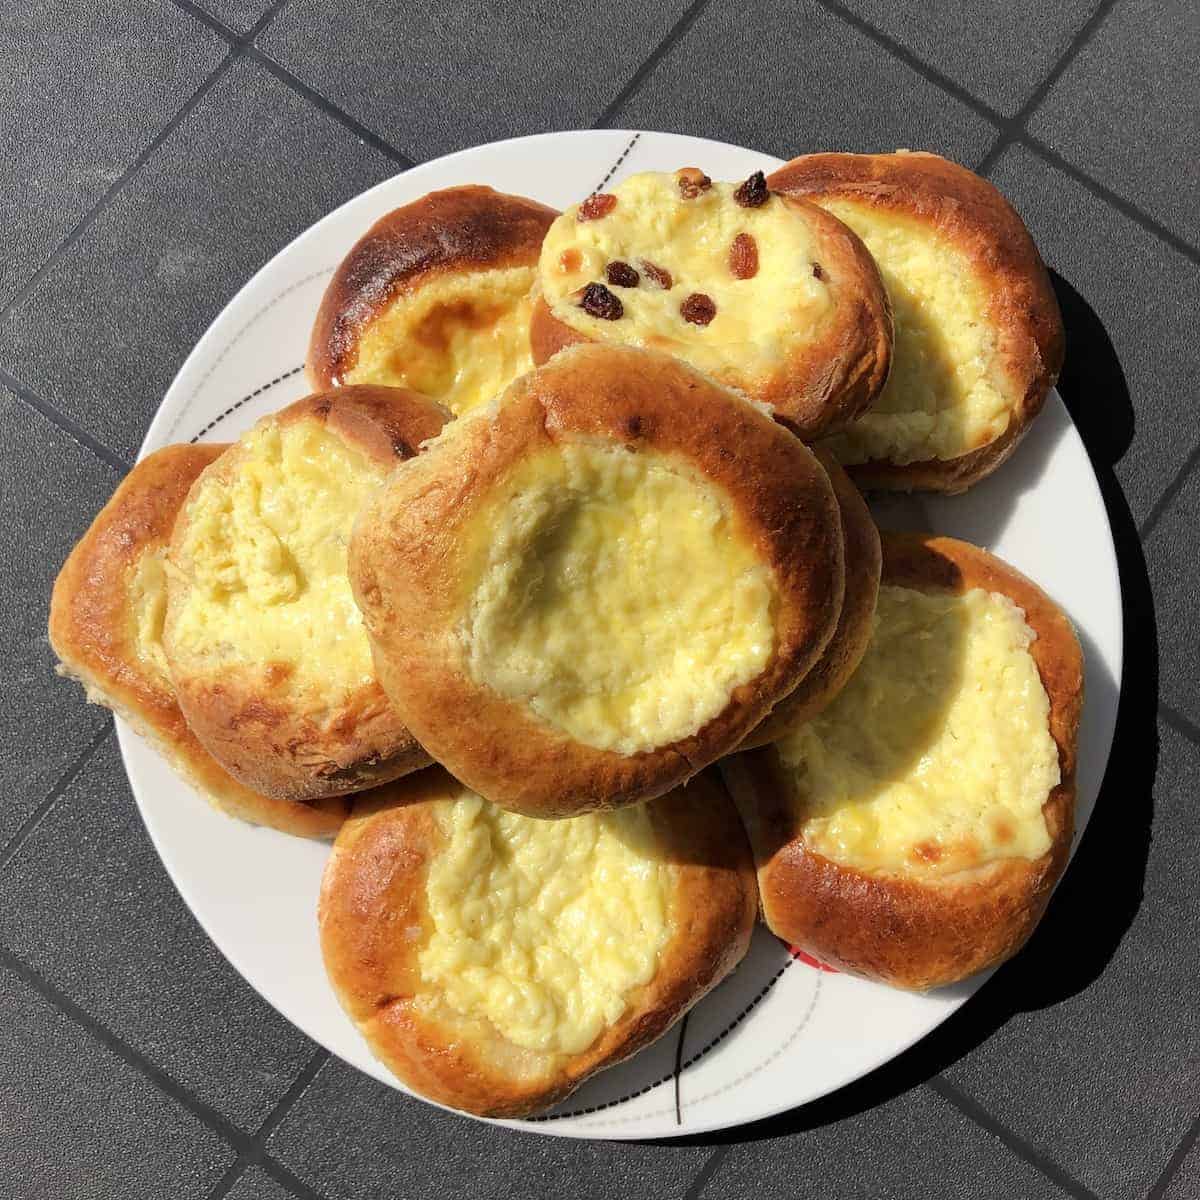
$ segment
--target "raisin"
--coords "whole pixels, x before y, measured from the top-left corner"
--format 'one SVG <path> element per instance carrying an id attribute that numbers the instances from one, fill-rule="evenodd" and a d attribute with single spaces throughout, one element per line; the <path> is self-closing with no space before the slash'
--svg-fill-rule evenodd
<path id="1" fill-rule="evenodd" d="M 599 219 L 609 214 L 615 207 L 617 203 L 617 198 L 614 194 L 602 193 L 595 193 L 587 198 L 579 207 L 578 214 L 578 219 L 582 221 Z"/>
<path id="2" fill-rule="evenodd" d="M 711 179 L 696 167 L 685 167 L 676 172 L 679 190 L 683 199 L 694 199 L 711 187 Z"/>
<path id="3" fill-rule="evenodd" d="M 769 193 L 766 184 L 764 175 L 762 171 L 756 171 L 736 189 L 734 195 L 735 201 L 742 207 L 754 208 L 762 206 L 768 198 Z"/>
<path id="4" fill-rule="evenodd" d="M 740 280 L 750 279 L 757 274 L 759 265 L 757 244 L 752 236 L 746 233 L 740 233 L 732 242 L 729 253 L 729 268 L 734 277 Z"/>
<path id="5" fill-rule="evenodd" d="M 708 295 L 701 293 L 692 293 L 685 300 L 681 306 L 680 312 L 684 320 L 695 325 L 706 326 L 712 321 L 716 314 L 716 306 L 714 302 Z"/>
<path id="6" fill-rule="evenodd" d="M 669 290 L 673 285 L 673 277 L 669 271 L 647 260 L 641 260 L 642 268 L 647 277 L 664 290 Z"/>
<path id="7" fill-rule="evenodd" d="M 819 263 L 813 261 L 812 268 L 812 272 L 814 277 L 819 280 L 824 280 L 826 277 L 823 269 Z"/>
<path id="8" fill-rule="evenodd" d="M 617 320 L 623 316 L 623 304 L 604 284 L 589 283 L 584 290 L 579 306 L 591 316 L 606 320 Z"/>
<path id="9" fill-rule="evenodd" d="M 640 276 L 637 270 L 624 261 L 615 260 L 607 265 L 606 272 L 607 283 L 624 288 L 636 288 L 640 281 Z"/>

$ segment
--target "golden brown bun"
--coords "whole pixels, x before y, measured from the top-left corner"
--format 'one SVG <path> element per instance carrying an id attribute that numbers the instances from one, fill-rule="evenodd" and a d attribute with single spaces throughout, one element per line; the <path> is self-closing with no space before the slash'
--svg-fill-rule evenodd
<path id="1" fill-rule="evenodd" d="M 1058 749 L 1061 780 L 1042 806 L 1052 845 L 1038 860 L 1006 859 L 931 880 L 857 871 L 807 850 L 803 838 L 792 836 L 796 799 L 793 785 L 773 745 L 734 757 L 721 764 L 754 846 L 764 921 L 777 936 L 841 970 L 909 989 L 922 990 L 958 981 L 1012 957 L 1031 935 L 1067 862 L 1073 832 L 1077 733 L 1083 698 L 1083 666 L 1080 648 L 1068 618 L 1034 583 L 986 551 L 954 539 L 925 534 L 883 534 L 883 582 L 915 589 L 963 592 L 975 587 L 1006 595 L 1021 608 L 1036 637 L 1029 648 L 1050 701 L 1049 728 Z"/>
<path id="2" fill-rule="evenodd" d="M 547 1108 L 566 1097 L 591 1074 L 626 1059 L 660 1036 L 739 963 L 748 947 L 757 912 L 752 860 L 735 811 L 719 782 L 707 774 L 647 805 L 660 856 L 671 864 L 670 935 L 652 979 L 629 994 L 626 1012 L 585 1051 L 577 1054 L 529 1050 L 506 1039 L 487 1020 L 462 1017 L 443 1001 L 417 1003 L 423 988 L 418 955 L 430 929 L 424 890 L 428 864 L 446 842 L 430 806 L 463 790 L 436 766 L 382 790 L 357 807 L 336 841 L 324 875 L 318 909 L 325 966 L 338 998 L 376 1055 L 407 1087 L 437 1102 L 481 1115 L 518 1118 Z"/>
<path id="3" fill-rule="evenodd" d="M 169 553 L 168 608 L 164 643 L 180 708 L 194 733 L 213 757 L 248 787 L 281 800 L 308 801 L 351 793 L 380 784 L 427 765 L 430 759 L 397 715 L 375 680 L 345 696 L 332 711 L 323 704 L 310 710 L 299 703 L 287 686 L 294 665 L 210 660 L 183 654 L 175 644 L 175 623 L 189 596 L 192 572 L 187 557 L 190 507 L 206 479 L 228 489 L 236 479 L 245 455 L 237 442 L 196 480 L 176 522 Z M 266 419 L 283 428 L 292 423 L 315 422 L 385 470 L 416 453 L 422 442 L 438 434 L 448 414 L 421 395 L 401 389 L 351 387 L 310 395 Z"/>
<path id="4" fill-rule="evenodd" d="M 973 264 L 989 295 L 988 316 L 997 337 L 999 359 L 1012 396 L 1012 413 L 1002 436 L 959 457 L 898 464 L 877 459 L 847 468 L 861 487 L 958 493 L 992 472 L 1010 455 L 1040 410 L 1061 369 L 1066 341 L 1060 311 L 1046 268 L 1020 216 L 992 184 L 964 167 L 931 153 L 900 152 L 879 155 L 832 153 L 805 155 L 789 162 L 768 177 L 771 188 L 820 202 L 836 198 L 904 214 L 928 224 L 953 243 Z"/>
<path id="5" fill-rule="evenodd" d="M 69 556 L 56 580 L 50 605 L 49 636 L 63 672 L 81 682 L 90 700 L 112 709 L 158 748 L 171 765 L 216 807 L 230 815 L 299 836 L 332 837 L 345 818 L 350 802 L 340 798 L 302 804 L 257 794 L 233 778 L 205 751 L 182 717 L 170 678 L 139 653 L 136 619 L 127 582 L 144 556 L 159 554 L 169 541 L 175 518 L 194 479 L 226 449 L 225 445 L 171 445 L 149 456 L 134 467 Z"/>
<path id="6" fill-rule="evenodd" d="M 778 197 L 810 225 L 817 245 L 816 258 L 836 303 L 818 341 L 797 330 L 793 346 L 783 348 L 781 366 L 774 374 L 753 385 L 746 378 L 724 380 L 755 400 L 772 405 L 778 417 L 807 442 L 839 431 L 867 409 L 883 387 L 890 369 L 893 331 L 890 304 L 876 264 L 857 234 L 821 208 L 792 196 Z M 530 333 L 534 362 L 541 365 L 566 346 L 591 340 L 586 335 L 559 320 L 540 296 L 535 301 Z M 656 258 L 651 234 L 644 253 Z M 695 285 L 703 291 L 703 279 Z"/>
<path id="7" fill-rule="evenodd" d="M 350 547 L 350 577 L 371 638 L 379 678 L 406 722 L 437 761 L 491 802 L 530 816 L 561 817 L 662 795 L 729 751 L 812 666 L 833 634 L 845 587 L 841 525 L 833 489 L 814 455 L 766 413 L 666 355 L 638 349 L 586 345 L 571 349 L 515 383 L 499 406 L 455 425 L 418 459 L 393 475 L 361 513 Z M 584 745 L 468 675 L 455 632 L 459 614 L 460 529 L 514 464 L 553 444 L 583 441 L 678 454 L 726 495 L 761 560 L 772 570 L 778 593 L 775 649 L 762 673 L 734 689 L 723 711 L 686 738 L 631 755 Z"/>
<path id="8" fill-rule="evenodd" d="M 542 238 L 557 212 L 534 201 L 481 186 L 462 186 L 436 191 L 385 215 L 359 240 L 339 266 L 325 292 L 311 336 L 306 366 L 311 385 L 318 390 L 342 384 L 356 363 L 359 342 L 365 329 L 401 295 L 413 292 L 436 278 L 454 273 L 536 265 Z"/>
<path id="9" fill-rule="evenodd" d="M 740 748 L 749 749 L 774 742 L 821 711 L 837 696 L 858 666 L 870 642 L 879 587 L 881 567 L 880 534 L 860 492 L 827 449 L 818 447 L 814 451 L 830 478 L 839 505 L 845 544 L 845 596 L 836 631 L 819 660 L 790 694 L 776 704 L 767 717 L 749 735 Z"/>

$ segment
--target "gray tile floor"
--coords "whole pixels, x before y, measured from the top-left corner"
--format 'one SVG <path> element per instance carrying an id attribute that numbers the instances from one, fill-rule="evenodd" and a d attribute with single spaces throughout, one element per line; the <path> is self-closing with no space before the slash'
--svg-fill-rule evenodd
<path id="1" fill-rule="evenodd" d="M 1195 421 L 1200 267 L 1199 10 L 1155 0 L 921 4 L 875 0 L 631 2 L 369 4 L 364 0 L 25 0 L 0 6 L 0 438 L 5 464 L 3 677 L 0 681 L 0 784 L 0 1196 L 266 1200 L 413 1196 L 1056 1196 L 1182 1200 L 1200 1195 L 1200 883 L 1200 710 L 1195 615 L 1200 609 L 1200 425 Z M 664 128 L 735 140 L 780 154 L 823 148 L 928 147 L 956 156 L 993 177 L 1024 213 L 1054 270 L 1071 346 L 1061 389 L 1090 449 L 1116 534 L 1126 606 L 1126 672 L 1113 765 L 1077 860 L 1031 946 L 940 1031 L 880 1072 L 817 1104 L 758 1126 L 682 1144 L 567 1143 L 469 1125 L 388 1091 L 329 1058 L 262 1003 L 209 944 L 169 884 L 137 820 L 107 719 L 52 674 L 42 631 L 48 585 L 68 547 L 127 466 L 164 388 L 198 335 L 249 274 L 306 225 L 356 192 L 424 158 L 500 136 L 587 124 Z"/>

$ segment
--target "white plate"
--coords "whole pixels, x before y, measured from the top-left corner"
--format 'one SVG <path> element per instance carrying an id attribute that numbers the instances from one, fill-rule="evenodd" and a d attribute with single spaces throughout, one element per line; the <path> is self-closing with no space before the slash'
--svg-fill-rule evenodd
<path id="1" fill-rule="evenodd" d="M 722 1128 L 779 1113 L 836 1089 L 891 1059 L 943 1021 L 977 989 L 984 979 L 924 996 L 910 995 L 809 966 L 760 929 L 746 962 L 677 1028 L 635 1059 L 594 1079 L 548 1117 L 512 1125 L 556 1135 L 617 1138 L 669 1137 Z M 257 273 L 211 326 L 174 380 L 144 441 L 142 454 L 174 441 L 233 439 L 260 416 L 304 395 L 303 355 L 323 288 L 336 264 L 367 227 L 384 213 L 434 188 L 482 182 L 561 207 L 630 172 L 696 164 L 717 178 L 736 179 L 779 164 L 771 157 L 734 146 L 657 132 L 592 131 L 540 135 L 479 147 L 422 165 L 375 187 L 319 222 Z M 314 917 L 319 880 L 328 847 L 226 819 L 180 782 L 157 754 L 123 724 L 118 727 L 125 764 L 146 825 L 175 884 L 212 940 L 268 1002 L 332 1053 L 395 1088 L 398 1082 L 372 1056 L 333 996 L 322 969 Z M 1087 660 L 1088 688 L 1079 755 L 1078 828 L 1086 826 L 1104 771 L 1114 726 L 1121 667 L 1121 601 L 1112 540 L 1099 490 L 1079 437 L 1056 393 L 1011 462 L 963 498 L 892 502 L 877 511 L 884 525 L 932 528 L 987 546 L 1034 578 L 1068 611 L 1080 633 Z"/>

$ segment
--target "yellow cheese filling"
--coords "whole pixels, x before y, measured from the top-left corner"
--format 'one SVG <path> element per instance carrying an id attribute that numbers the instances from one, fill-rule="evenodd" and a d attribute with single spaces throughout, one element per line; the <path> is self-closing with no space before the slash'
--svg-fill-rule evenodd
<path id="1" fill-rule="evenodd" d="M 125 580 L 127 609 L 135 652 L 142 669 L 154 680 L 169 687 L 169 671 L 162 643 L 167 601 L 166 579 L 162 550 L 144 550 L 127 572 Z"/>
<path id="2" fill-rule="evenodd" d="M 421 284 L 412 292 L 404 292 L 366 326 L 359 342 L 356 361 L 341 382 L 348 384 L 372 384 L 407 387 L 436 399 L 458 416 L 490 400 L 504 390 L 513 379 L 532 368 L 529 340 L 530 296 L 536 271 L 533 266 L 445 275 Z"/>
<path id="3" fill-rule="evenodd" d="M 525 702 L 543 720 L 587 745 L 630 755 L 691 735 L 725 708 L 734 689 L 761 673 L 774 650 L 774 579 L 742 532 L 726 497 L 682 461 L 661 454 L 573 442 L 544 451 L 520 464 L 498 488 L 468 533 L 468 589 L 459 631 L 469 675 L 507 697 Z"/>
<path id="4" fill-rule="evenodd" d="M 1058 753 L 1048 727 L 1049 701 L 1028 648 L 1034 637 L 1021 609 L 1005 596 L 975 588 L 962 595 L 923 592 L 887 585 L 880 589 L 874 638 L 857 672 L 837 699 L 819 716 L 777 744 L 782 760 L 796 774 L 800 829 L 810 850 L 855 869 L 885 873 L 939 875 L 1005 858 L 1036 859 L 1051 846 L 1042 806 L 1060 779 Z"/>
<path id="5" fill-rule="evenodd" d="M 644 807 L 553 821 L 536 820 L 500 810 L 467 791 L 458 800 L 439 802 L 436 816 L 447 845 L 429 860 L 426 897 L 432 931 L 419 957 L 421 978 L 430 991 L 417 1002 L 430 1003 L 435 997 L 463 1016 L 486 1020 L 509 1041 L 529 1050 L 568 1054 L 582 1053 L 626 1011 L 630 991 L 652 980 L 670 933 L 670 868 L 655 854 L 655 836 Z"/>
<path id="6" fill-rule="evenodd" d="M 899 464 L 957 457 L 997 439 L 1008 426 L 1012 402 L 998 368 L 995 338 L 987 317 L 987 294 L 969 259 L 928 224 L 900 214 L 879 211 L 847 200 L 829 198 L 817 201 L 859 235 L 874 257 L 893 305 L 895 321 L 894 355 L 889 381 L 866 415 L 829 442 L 838 458 L 847 465 L 880 459 Z"/>
<path id="7" fill-rule="evenodd" d="M 716 182 L 692 200 L 683 198 L 675 174 L 648 173 L 631 176 L 612 191 L 618 201 L 610 213 L 595 220 L 579 220 L 579 205 L 567 209 L 552 225 L 542 246 L 539 275 L 542 292 L 555 318 L 596 340 L 654 347 L 679 357 L 725 383 L 753 391 L 757 380 L 779 369 L 796 336 L 817 336 L 833 312 L 829 278 L 815 277 L 816 241 L 805 219 L 774 195 L 758 208 L 741 207 L 732 197 L 738 184 Z M 579 304 L 580 290 L 590 283 L 605 283 L 625 310 L 618 320 L 605 320 L 588 314 Z M 746 280 L 735 277 L 730 266 L 731 246 L 744 233 L 755 240 L 758 271 Z M 713 300 L 716 314 L 708 325 L 689 324 L 680 313 L 685 299 L 698 292 Z M 614 261 L 626 263 L 641 274 L 637 287 L 630 288 L 606 284 L 606 269 Z M 645 260 L 671 275 L 671 287 L 663 290 L 646 272 Z"/>
<path id="8" fill-rule="evenodd" d="M 190 577 L 191 586 L 177 612 L 173 604 L 167 631 L 169 653 L 199 659 L 195 668 L 219 671 L 223 665 L 262 667 L 276 686 L 334 698 L 374 680 L 367 637 L 347 579 L 347 544 L 351 526 L 367 493 L 380 483 L 384 470 L 313 420 L 302 420 L 281 426 L 269 421 L 257 425 L 221 462 L 234 454 L 238 469 L 228 484 L 209 469 L 188 502 L 186 536 L 173 564 Z"/>

